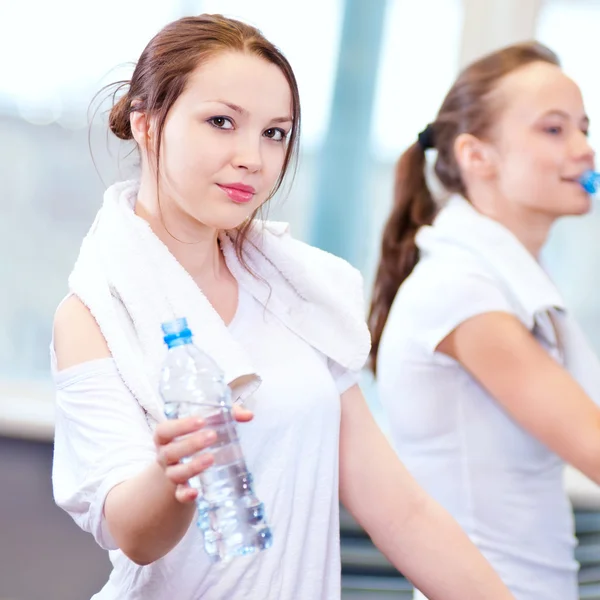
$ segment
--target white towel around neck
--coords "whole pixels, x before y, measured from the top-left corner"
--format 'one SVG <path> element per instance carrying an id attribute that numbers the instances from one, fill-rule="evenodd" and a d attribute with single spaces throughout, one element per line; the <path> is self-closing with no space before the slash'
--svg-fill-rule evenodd
<path id="1" fill-rule="evenodd" d="M 160 323 L 179 317 L 186 317 L 194 336 L 194 342 L 219 364 L 237 400 L 248 397 L 260 384 L 260 376 L 252 365 L 252 358 L 232 336 L 223 321 L 191 277 L 154 233 L 147 222 L 135 214 L 134 209 L 139 184 L 135 180 L 113 184 L 106 192 L 103 204 L 82 244 L 79 256 L 69 279 L 70 290 L 86 305 L 98 323 L 124 381 L 147 414 L 157 421 L 164 419 L 158 388 L 159 375 L 166 353 Z M 293 239 L 284 223 L 255 221 L 244 244 L 244 260 L 256 277 L 241 264 L 235 253 L 235 232 L 225 232 L 220 237 L 221 247 L 228 267 L 240 285 L 271 310 L 291 329 L 323 354 L 344 367 L 358 371 L 363 365 L 370 349 L 370 338 L 365 322 L 363 282 L 359 272 L 340 258 Z M 123 307 L 128 315 L 134 334 L 123 326 Z"/>

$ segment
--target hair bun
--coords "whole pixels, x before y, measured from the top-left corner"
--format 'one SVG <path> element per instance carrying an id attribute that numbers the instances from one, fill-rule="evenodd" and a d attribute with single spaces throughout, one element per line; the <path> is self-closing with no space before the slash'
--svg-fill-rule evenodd
<path id="1" fill-rule="evenodd" d="M 125 94 L 114 104 L 110 112 L 109 119 L 109 127 L 112 133 L 121 140 L 129 140 L 133 139 L 133 135 L 130 122 L 131 104 L 129 98 L 129 94 Z"/>

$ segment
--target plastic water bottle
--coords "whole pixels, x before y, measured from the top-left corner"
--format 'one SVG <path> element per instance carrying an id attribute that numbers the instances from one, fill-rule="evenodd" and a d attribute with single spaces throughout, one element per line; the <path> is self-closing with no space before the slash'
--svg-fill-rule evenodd
<path id="1" fill-rule="evenodd" d="M 239 442 L 236 426 L 231 410 L 231 392 L 224 380 L 224 375 L 213 359 L 193 344 L 192 334 L 184 318 L 162 324 L 164 340 L 169 349 L 161 374 L 160 389 L 167 418 L 176 419 L 195 415 L 205 420 L 206 426 L 216 432 L 218 438 L 210 447 L 202 451 L 214 454 L 214 463 L 188 483 L 199 491 L 196 503 L 198 511 L 197 524 L 203 535 L 205 550 L 214 561 L 225 561 L 237 556 L 246 555 L 270 547 L 272 543 L 272 534 L 265 520 L 263 505 L 254 494 L 251 475 L 248 471 Z"/>
<path id="2" fill-rule="evenodd" d="M 587 170 L 581 177 L 579 181 L 583 188 L 590 194 L 595 194 L 599 191 L 600 187 L 600 173 L 592 170 Z"/>

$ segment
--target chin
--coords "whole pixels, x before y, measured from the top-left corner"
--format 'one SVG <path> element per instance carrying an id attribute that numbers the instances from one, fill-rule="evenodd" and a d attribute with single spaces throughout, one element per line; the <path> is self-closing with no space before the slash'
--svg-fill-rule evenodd
<path id="1" fill-rule="evenodd" d="M 568 214 L 575 216 L 584 215 L 590 212 L 592 208 L 593 198 L 589 195 L 585 194 L 587 195 L 583 196 L 576 201 L 574 201 L 570 207 L 571 209 Z"/>
<path id="2" fill-rule="evenodd" d="M 219 231 L 236 229 L 240 226 L 252 215 L 255 208 L 252 203 L 249 205 L 237 205 L 233 204 L 229 206 L 220 206 L 216 207 L 207 214 L 204 210 L 202 214 L 193 215 L 195 218 L 206 226 Z"/>
<path id="3" fill-rule="evenodd" d="M 587 214 L 592 208 L 593 198 L 577 185 L 577 189 L 573 188 L 573 184 L 569 184 L 567 188 L 562 188 L 559 194 L 553 193 L 550 206 L 547 204 L 548 208 L 552 207 L 550 212 L 554 214 L 556 218 L 567 216 L 578 216 Z"/>

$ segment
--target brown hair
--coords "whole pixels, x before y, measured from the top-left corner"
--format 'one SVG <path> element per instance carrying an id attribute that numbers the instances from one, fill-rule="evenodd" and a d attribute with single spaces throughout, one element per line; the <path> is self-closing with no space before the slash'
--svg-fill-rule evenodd
<path id="1" fill-rule="evenodd" d="M 393 206 L 383 231 L 380 259 L 375 280 L 369 317 L 369 325 L 372 337 L 371 368 L 376 372 L 378 350 L 383 330 L 393 301 L 400 286 L 410 274 L 419 260 L 419 252 L 414 240 L 420 226 L 431 224 L 437 212 L 437 207 L 425 180 L 425 149 L 430 146 L 438 150 L 434 168 L 436 176 L 447 191 L 468 196 L 454 152 L 454 143 L 459 134 L 468 133 L 481 138 L 488 134 L 499 107 L 491 98 L 499 81 L 514 70 L 534 62 L 543 62 L 559 66 L 559 59 L 549 48 L 535 42 L 512 45 L 487 55 L 466 67 L 460 74 L 446 96 L 434 121 L 428 126 L 427 134 L 408 148 L 400 158 L 396 166 Z"/>
<path id="2" fill-rule="evenodd" d="M 298 86 L 291 66 L 280 50 L 267 40 L 258 29 L 236 20 L 217 15 L 204 14 L 199 16 L 182 18 L 167 25 L 152 38 L 140 56 L 130 81 L 118 82 L 113 97 L 113 105 L 109 117 L 109 127 L 113 134 L 124 140 L 133 140 L 130 119 L 131 112 L 140 111 L 156 117 L 157 135 L 156 155 L 157 165 L 157 183 L 159 176 L 158 168 L 163 129 L 170 109 L 184 90 L 189 77 L 196 68 L 218 53 L 230 51 L 253 54 L 280 68 L 289 85 L 292 96 L 292 126 L 289 136 L 282 170 L 269 198 L 279 190 L 290 167 L 297 160 L 300 128 L 300 104 Z M 239 227 L 236 239 L 236 250 L 240 258 L 245 235 L 253 220 L 249 219 Z M 128 91 L 115 102 L 116 96 L 123 87 L 128 87 Z"/>

